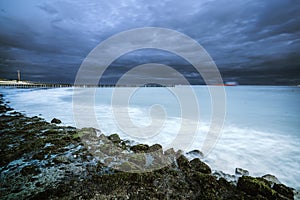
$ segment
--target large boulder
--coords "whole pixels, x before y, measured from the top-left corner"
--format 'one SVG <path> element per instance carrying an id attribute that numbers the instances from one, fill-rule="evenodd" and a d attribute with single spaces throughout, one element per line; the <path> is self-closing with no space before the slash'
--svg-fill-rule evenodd
<path id="1" fill-rule="evenodd" d="M 56 124 L 61 124 L 62 123 L 61 120 L 57 119 L 58 118 L 53 118 L 51 121 L 51 123 Z"/>
<path id="2" fill-rule="evenodd" d="M 155 152 L 161 154 L 163 154 L 163 150 L 161 145 L 159 144 L 155 144 L 151 146 L 150 146 L 148 150 L 148 152 Z"/>
<path id="3" fill-rule="evenodd" d="M 120 143 L 121 141 L 121 140 L 118 134 L 113 134 L 109 136 L 108 135 L 108 139 L 112 141 L 114 143 Z"/>
<path id="4" fill-rule="evenodd" d="M 135 145 L 130 148 L 130 150 L 131 150 L 136 153 L 144 153 L 148 151 L 149 150 L 149 146 L 146 144 L 137 144 L 139 145 Z"/>

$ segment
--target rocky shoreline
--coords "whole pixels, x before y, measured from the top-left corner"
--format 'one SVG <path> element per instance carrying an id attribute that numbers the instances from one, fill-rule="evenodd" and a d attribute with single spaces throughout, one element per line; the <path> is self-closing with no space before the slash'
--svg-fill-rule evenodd
<path id="1" fill-rule="evenodd" d="M 91 128 L 77 129 L 73 127 L 59 126 L 60 120 L 54 119 L 51 124 L 39 117 L 28 117 L 10 108 L 0 93 L 0 199 L 294 199 L 295 190 L 282 184 L 272 174 L 261 177 L 250 177 L 245 169 L 236 169 L 237 176 L 232 176 L 219 172 L 213 172 L 208 165 L 201 161 L 201 151 L 195 150 L 189 153 L 193 155 L 195 159 L 187 160 L 187 155 L 180 151 L 175 152 L 172 148 L 163 152 L 162 146 L 158 144 L 150 146 L 143 144 L 134 145 L 129 141 L 123 141 L 116 133 L 106 137 L 98 130 Z"/>

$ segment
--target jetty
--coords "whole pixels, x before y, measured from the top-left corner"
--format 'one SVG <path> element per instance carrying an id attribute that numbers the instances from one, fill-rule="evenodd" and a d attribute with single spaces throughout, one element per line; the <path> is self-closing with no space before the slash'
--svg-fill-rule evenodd
<path id="1" fill-rule="evenodd" d="M 170 84 L 166 85 L 152 84 L 139 85 L 131 84 L 133 85 L 127 84 L 128 85 L 114 84 L 100 84 L 96 85 L 88 84 L 72 84 L 48 83 L 40 83 L 27 81 L 9 80 L 0 80 L 0 87 L 5 87 L 24 88 L 61 88 L 70 87 L 89 88 L 100 87 L 104 88 L 123 87 L 175 87 L 175 85 Z"/>
<path id="2" fill-rule="evenodd" d="M 0 86 L 3 87 L 8 87 L 25 88 L 37 88 L 35 87 L 44 88 L 49 88 L 66 87 L 71 87 L 74 85 L 68 84 L 60 84 L 42 83 L 38 83 L 26 81 L 8 80 L 0 80 Z"/>

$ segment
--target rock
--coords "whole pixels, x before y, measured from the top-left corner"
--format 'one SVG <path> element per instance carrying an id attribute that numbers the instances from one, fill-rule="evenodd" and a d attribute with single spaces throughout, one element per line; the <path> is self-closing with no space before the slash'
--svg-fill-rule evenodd
<path id="1" fill-rule="evenodd" d="M 108 166 L 114 159 L 111 157 L 106 158 L 104 160 L 104 164 Z"/>
<path id="2" fill-rule="evenodd" d="M 191 161 L 190 162 L 191 168 L 196 171 L 206 174 L 211 174 L 211 172 L 212 172 L 210 168 L 206 163 L 202 162 L 199 158 L 196 158 Z"/>
<path id="3" fill-rule="evenodd" d="M 148 150 L 148 152 L 156 152 L 160 154 L 163 154 L 163 150 L 161 145 L 159 144 L 155 144 L 151 146 L 150 146 Z"/>
<path id="4" fill-rule="evenodd" d="M 20 172 L 23 176 L 32 175 L 36 175 L 40 173 L 41 173 L 41 172 L 37 166 L 33 165 L 31 165 L 23 167 L 21 171 Z"/>
<path id="5" fill-rule="evenodd" d="M 171 148 L 167 150 L 163 153 L 167 156 L 171 156 L 169 155 L 174 156 L 175 156 L 176 153 L 173 148 Z"/>
<path id="6" fill-rule="evenodd" d="M 110 156 L 113 156 L 121 154 L 122 150 L 121 148 L 113 144 L 104 144 L 100 146 L 99 149 L 101 152 Z"/>
<path id="7" fill-rule="evenodd" d="M 149 150 L 149 146 L 146 144 L 137 144 L 139 145 L 135 145 L 130 148 L 130 150 L 131 150 L 136 153 L 144 153 L 148 151 Z"/>
<path id="8" fill-rule="evenodd" d="M 184 155 L 180 155 L 176 160 L 179 168 L 180 169 L 184 171 L 188 171 L 191 167 L 189 161 Z"/>
<path id="9" fill-rule="evenodd" d="M 43 185 L 39 182 L 36 182 L 35 185 L 37 187 L 41 187 Z"/>
<path id="10" fill-rule="evenodd" d="M 126 140 L 127 141 L 121 141 L 120 143 L 120 147 L 124 150 L 128 150 L 129 147 L 130 149 L 130 141 Z"/>
<path id="11" fill-rule="evenodd" d="M 105 134 L 100 134 L 98 138 L 103 144 L 107 144 L 112 142 L 108 139 L 109 138 L 104 135 Z"/>
<path id="12" fill-rule="evenodd" d="M 35 153 L 37 154 L 33 155 L 32 159 L 39 160 L 43 160 L 45 156 L 44 155 L 43 153 Z"/>
<path id="13" fill-rule="evenodd" d="M 261 177 L 263 178 L 268 181 L 269 181 L 273 184 L 276 183 L 277 184 L 281 184 L 281 182 L 277 179 L 278 178 L 273 175 L 269 174 L 265 175 Z"/>
<path id="14" fill-rule="evenodd" d="M 65 164 L 69 164 L 70 162 L 70 160 L 67 156 L 63 155 L 59 155 L 61 156 L 56 156 L 53 160 L 54 163 L 57 164 L 63 164 L 61 163 Z"/>
<path id="15" fill-rule="evenodd" d="M 141 167 L 144 167 L 146 164 L 146 158 L 144 154 L 133 154 L 128 160 L 128 161 L 137 165 Z"/>
<path id="16" fill-rule="evenodd" d="M 118 134 L 113 134 L 109 136 L 108 135 L 108 139 L 112 141 L 114 143 L 120 143 L 121 141 L 121 140 Z"/>
<path id="17" fill-rule="evenodd" d="M 175 155 L 177 158 L 182 155 L 184 155 L 184 152 L 182 150 L 178 150 L 175 154 Z"/>
<path id="18" fill-rule="evenodd" d="M 241 168 L 237 168 L 236 167 L 235 172 L 236 175 L 247 176 L 249 175 L 249 171 L 247 170 L 245 170 Z"/>
<path id="19" fill-rule="evenodd" d="M 267 198 L 268 199 L 278 199 L 278 193 L 274 190 L 271 189 L 266 180 L 265 180 L 261 178 L 255 178 L 247 176 L 243 176 L 239 178 L 237 185 L 237 189 L 238 189 L 252 196 L 256 196 L 260 195 Z"/>
<path id="20" fill-rule="evenodd" d="M 51 121 L 51 123 L 57 124 L 61 124 L 62 123 L 61 120 L 57 119 L 58 118 L 53 118 Z"/>
<path id="21" fill-rule="evenodd" d="M 221 171 L 216 171 L 213 173 L 213 177 L 214 175 L 217 179 L 221 179 L 222 178 L 231 183 L 234 185 L 236 185 L 238 180 L 238 177 L 234 175 L 227 174 Z"/>
<path id="22" fill-rule="evenodd" d="M 101 132 L 99 130 L 92 128 L 83 128 L 78 130 L 77 129 L 77 133 L 73 135 L 73 139 L 80 138 L 84 140 L 90 140 L 97 139 L 97 132 Z"/>
<path id="23" fill-rule="evenodd" d="M 116 168 L 120 171 L 136 171 L 140 169 L 133 163 L 128 162 L 124 162 Z"/>
<path id="24" fill-rule="evenodd" d="M 101 172 L 105 166 L 102 162 L 98 161 L 95 167 L 96 167 L 96 171 L 99 172 Z"/>
<path id="25" fill-rule="evenodd" d="M 204 154 L 199 150 L 194 150 L 187 152 L 187 155 L 190 155 L 195 156 L 201 158 L 205 157 L 204 156 Z"/>
<path id="26" fill-rule="evenodd" d="M 287 197 L 289 199 L 294 199 L 294 196 L 293 189 L 286 186 L 282 184 L 277 184 L 275 183 L 273 187 L 274 190 L 277 191 L 277 192 L 285 197 Z"/>

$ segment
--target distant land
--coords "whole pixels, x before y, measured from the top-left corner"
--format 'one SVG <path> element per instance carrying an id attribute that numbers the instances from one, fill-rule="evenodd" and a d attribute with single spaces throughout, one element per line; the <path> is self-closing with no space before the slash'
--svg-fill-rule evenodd
<path id="1" fill-rule="evenodd" d="M 88 84 L 81 84 L 77 85 L 65 83 L 46 83 L 21 80 L 20 81 L 16 80 L 11 80 L 0 78 L 0 86 L 15 87 L 27 88 L 28 87 L 141 87 L 141 86 L 141 85 L 128 84 L 128 85 L 108 84 L 100 84 L 96 85 Z M 149 83 L 142 86 L 143 87 L 170 87 L 181 86 L 179 85 L 174 85 L 170 84 L 166 85 L 162 85 L 154 83 Z M 228 82 L 224 82 L 224 84 L 217 84 L 214 86 L 236 86 L 240 85 L 238 82 L 234 81 L 226 81 Z M 295 86 L 300 87 L 300 85 L 284 85 L 287 86 Z M 207 85 L 205 84 L 190 84 L 193 85 Z M 244 86 L 248 85 L 252 85 L 250 84 L 243 84 Z M 280 86 L 278 85 L 273 85 L 276 86 Z"/>

